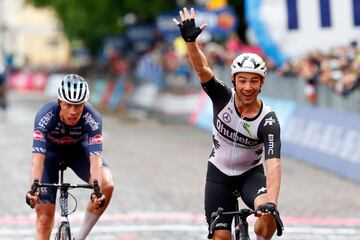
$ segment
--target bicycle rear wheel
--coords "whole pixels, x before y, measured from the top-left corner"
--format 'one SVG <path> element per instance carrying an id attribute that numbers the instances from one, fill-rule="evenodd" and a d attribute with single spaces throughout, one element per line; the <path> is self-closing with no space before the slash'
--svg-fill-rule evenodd
<path id="1" fill-rule="evenodd" d="M 70 226 L 67 224 L 62 224 L 59 229 L 55 237 L 55 240 L 71 240 L 71 235 Z"/>

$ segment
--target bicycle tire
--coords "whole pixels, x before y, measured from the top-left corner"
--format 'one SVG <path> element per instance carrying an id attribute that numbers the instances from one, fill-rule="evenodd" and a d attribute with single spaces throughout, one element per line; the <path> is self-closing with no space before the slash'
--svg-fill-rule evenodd
<path id="1" fill-rule="evenodd" d="M 71 240 L 71 235 L 70 226 L 66 224 L 62 224 L 59 229 L 59 230 L 56 235 L 55 238 L 55 240 Z"/>

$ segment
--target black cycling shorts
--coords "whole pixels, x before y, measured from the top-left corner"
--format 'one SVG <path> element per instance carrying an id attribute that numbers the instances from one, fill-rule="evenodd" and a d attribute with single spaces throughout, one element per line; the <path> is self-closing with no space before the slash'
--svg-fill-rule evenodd
<path id="1" fill-rule="evenodd" d="M 228 176 L 223 173 L 209 161 L 205 189 L 205 212 L 207 221 L 210 227 L 211 221 L 211 213 L 216 212 L 219 207 L 222 207 L 226 211 L 235 211 L 235 203 L 233 193 L 236 189 L 238 191 L 242 200 L 249 208 L 254 209 L 254 201 L 257 196 L 267 192 L 258 190 L 266 188 L 266 178 L 264 172 L 263 165 L 259 165 L 238 176 Z M 214 230 L 231 230 L 232 216 L 222 216 L 219 220 Z M 208 238 L 212 238 L 209 233 Z"/>
<path id="2" fill-rule="evenodd" d="M 53 146 L 47 147 L 45 159 L 44 164 L 43 173 L 41 183 L 58 183 L 59 179 L 60 161 L 64 161 L 66 166 L 72 169 L 77 176 L 87 183 L 88 183 L 90 176 L 90 169 L 89 152 L 87 147 L 82 144 L 74 144 L 76 145 L 64 146 Z M 56 198 L 57 189 L 53 188 L 46 187 L 42 187 L 39 192 L 39 199 L 42 204 L 48 203 L 55 204 Z M 104 160 L 103 162 L 103 166 L 108 167 Z"/>

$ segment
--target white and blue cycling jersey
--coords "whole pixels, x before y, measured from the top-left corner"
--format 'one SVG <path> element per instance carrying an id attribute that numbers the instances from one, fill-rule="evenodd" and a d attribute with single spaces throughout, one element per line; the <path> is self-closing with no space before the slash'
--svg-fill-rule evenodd
<path id="1" fill-rule="evenodd" d="M 48 147 L 69 146 L 81 144 L 86 146 L 90 155 L 102 155 L 103 136 L 102 135 L 102 120 L 100 115 L 95 108 L 88 103 L 86 103 L 81 117 L 77 124 L 73 126 L 66 125 L 61 121 L 59 116 L 60 110 L 58 103 L 54 101 L 46 104 L 39 110 L 36 116 L 34 124 L 33 141 L 33 145 L 32 152 L 46 154 Z"/>

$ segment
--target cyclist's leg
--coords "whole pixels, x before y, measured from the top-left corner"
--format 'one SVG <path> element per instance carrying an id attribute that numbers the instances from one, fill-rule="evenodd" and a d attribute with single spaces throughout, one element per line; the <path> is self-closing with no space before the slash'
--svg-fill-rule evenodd
<path id="1" fill-rule="evenodd" d="M 244 174 L 243 175 L 243 179 L 239 187 L 242 199 L 246 205 L 252 209 L 256 209 L 259 205 L 267 202 L 266 189 L 266 179 L 262 165 L 253 168 Z M 258 237 L 258 239 L 271 239 L 276 230 L 276 226 L 274 218 L 270 215 L 268 216 L 262 216 L 258 218 L 255 224 L 254 230 Z"/>
<path id="2" fill-rule="evenodd" d="M 103 207 L 96 211 L 97 214 L 100 215 L 104 212 L 111 200 L 114 187 L 114 184 L 112 174 L 109 166 L 105 163 L 104 162 L 102 169 L 102 177 L 101 184 L 100 188 L 104 195 L 105 195 L 105 199 L 106 199 L 104 207 Z"/>
<path id="3" fill-rule="evenodd" d="M 226 211 L 235 211 L 235 205 L 233 199 L 232 190 L 230 186 L 220 179 L 225 177 L 213 164 L 209 162 L 208 167 L 207 177 L 205 187 L 205 211 L 207 222 L 210 227 L 211 221 L 211 213 L 216 212 L 219 207 L 222 207 Z M 209 232 L 208 239 L 225 240 L 231 240 L 231 230 L 232 216 L 223 216 L 219 221 L 215 227 L 213 236 Z"/>
<path id="4" fill-rule="evenodd" d="M 49 239 L 54 223 L 55 206 L 56 198 L 56 189 L 52 188 L 39 188 L 39 204 L 36 205 L 36 239 Z M 56 150 L 52 149 L 47 149 L 44 165 L 43 174 L 41 181 L 43 183 L 58 183 L 58 167 L 57 163 L 58 157 Z"/>
<path id="5" fill-rule="evenodd" d="M 46 204 L 37 204 L 36 207 L 36 239 L 39 240 L 48 240 L 50 237 L 52 229 L 54 224 L 55 204 L 48 203 Z"/>
<path id="6" fill-rule="evenodd" d="M 100 189 L 105 195 L 105 206 L 99 209 L 95 209 L 93 205 L 89 201 L 85 214 L 84 220 L 79 232 L 74 239 L 85 239 L 102 214 L 105 210 L 109 203 L 112 195 L 113 189 L 113 182 L 111 173 L 108 165 L 104 161 L 102 168 L 102 176 Z M 90 176 L 90 170 L 89 153 L 87 148 L 80 145 L 75 148 L 71 151 L 72 155 L 71 164 L 69 165 L 78 176 L 84 181 L 89 182 Z"/>

